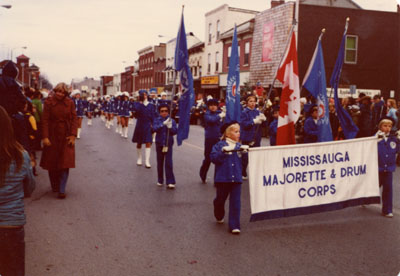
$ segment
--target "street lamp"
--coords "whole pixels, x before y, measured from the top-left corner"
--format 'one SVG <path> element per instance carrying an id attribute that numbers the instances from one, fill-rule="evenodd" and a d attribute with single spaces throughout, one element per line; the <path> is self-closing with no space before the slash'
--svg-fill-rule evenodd
<path id="1" fill-rule="evenodd" d="M 21 48 L 26 50 L 28 48 L 25 46 L 21 46 L 23 47 L 15 47 L 11 49 L 11 60 L 10 58 L 11 62 L 13 58 L 13 50 L 16 49 Z"/>

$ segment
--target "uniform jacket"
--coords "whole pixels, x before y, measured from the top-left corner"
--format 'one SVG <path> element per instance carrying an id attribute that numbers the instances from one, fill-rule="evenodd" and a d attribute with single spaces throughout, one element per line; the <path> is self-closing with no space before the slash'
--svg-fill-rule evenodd
<path id="1" fill-rule="evenodd" d="M 166 145 L 166 144 L 168 129 L 163 123 L 165 120 L 169 118 L 169 115 L 165 118 L 159 116 L 154 120 L 153 129 L 156 133 L 156 144 L 162 145 Z M 169 130 L 168 146 L 172 146 L 174 142 L 174 138 L 173 137 L 177 132 L 177 126 L 175 120 L 171 118 L 172 122 L 172 126 Z"/>
<path id="2" fill-rule="evenodd" d="M 136 102 L 134 110 L 136 115 L 137 120 L 132 141 L 132 142 L 137 143 L 152 143 L 152 131 L 153 121 L 155 117 L 155 106 L 148 102 L 147 106 L 140 102 Z"/>
<path id="3" fill-rule="evenodd" d="M 247 107 L 242 111 L 241 116 L 240 122 L 241 130 L 241 140 L 245 142 L 250 142 L 254 140 L 258 140 L 261 139 L 261 125 L 257 126 L 253 121 L 260 113 L 260 112 L 257 108 L 253 109 L 253 110 Z M 256 136 L 255 132 L 258 128 L 258 132 Z"/>
<path id="4" fill-rule="evenodd" d="M 119 116 L 124 116 L 126 117 L 130 115 L 129 112 L 130 112 L 129 105 L 130 107 L 130 102 L 127 100 L 123 100 L 125 101 L 120 101 L 119 110 Z"/>
<path id="5" fill-rule="evenodd" d="M 73 101 L 74 103 L 77 116 L 83 116 L 85 107 L 84 104 L 84 102 L 80 99 L 75 98 L 74 100 L 73 98 Z"/>
<path id="6" fill-rule="evenodd" d="M 274 119 L 270 124 L 269 127 L 270 143 L 271 146 L 275 146 L 276 144 L 277 128 L 278 123 L 278 119 Z"/>
<path id="7" fill-rule="evenodd" d="M 242 183 L 242 162 L 241 153 L 237 152 L 233 152 L 232 154 L 223 153 L 222 149 L 224 146 L 228 146 L 228 144 L 224 139 L 215 144 L 210 155 L 210 159 L 215 165 L 215 175 L 214 179 L 215 183 Z M 235 149 L 239 149 L 241 145 L 240 143 L 236 143 Z"/>
<path id="8" fill-rule="evenodd" d="M 308 117 L 305 121 L 304 126 L 304 143 L 313 143 L 318 141 L 318 127 L 313 118 L 312 117 Z"/>
<path id="9" fill-rule="evenodd" d="M 41 167 L 47 170 L 53 170 L 69 168 L 75 168 L 75 147 L 73 146 L 67 145 L 67 137 L 77 135 L 77 117 L 73 101 L 67 97 L 60 101 L 54 96 L 47 99 L 45 102 L 42 120 L 42 137 L 50 139 L 51 146 L 46 146 L 43 148 L 43 152 L 40 164 Z"/>
<path id="10" fill-rule="evenodd" d="M 389 136 L 386 141 L 383 138 L 382 140 L 378 142 L 378 160 L 379 172 L 394 172 L 396 168 L 396 153 L 400 152 L 400 141 L 394 136 Z"/>
<path id="11" fill-rule="evenodd" d="M 205 138 L 208 139 L 219 138 L 221 137 L 220 130 L 222 123 L 221 119 L 219 115 L 221 111 L 212 112 L 209 110 L 207 110 L 204 116 L 205 134 Z"/>

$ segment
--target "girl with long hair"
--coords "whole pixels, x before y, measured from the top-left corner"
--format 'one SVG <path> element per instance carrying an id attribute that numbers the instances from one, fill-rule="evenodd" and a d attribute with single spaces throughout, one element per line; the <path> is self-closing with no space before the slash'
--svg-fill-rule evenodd
<path id="1" fill-rule="evenodd" d="M 29 155 L 16 140 L 10 118 L 4 108 L 0 106 L 0 208 L 0 275 L 25 275 L 25 255 L 24 226 L 26 222 L 23 198 L 31 195 L 35 187 L 35 183 L 31 168 Z"/>

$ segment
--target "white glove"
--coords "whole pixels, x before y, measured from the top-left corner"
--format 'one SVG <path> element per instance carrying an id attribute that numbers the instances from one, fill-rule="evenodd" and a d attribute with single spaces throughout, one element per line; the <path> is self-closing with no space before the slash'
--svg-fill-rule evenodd
<path id="1" fill-rule="evenodd" d="M 240 150 L 244 152 L 248 152 L 249 148 L 249 145 L 241 145 Z"/>
<path id="2" fill-rule="evenodd" d="M 256 124 L 261 124 L 262 121 L 261 120 L 258 116 L 257 117 L 253 119 L 253 123 Z"/>
<path id="3" fill-rule="evenodd" d="M 397 139 L 399 139 L 400 141 L 400 131 L 399 129 L 396 133 L 397 137 Z"/>
<path id="4" fill-rule="evenodd" d="M 382 138 L 385 137 L 385 133 L 383 131 L 379 130 L 376 134 L 376 135 L 378 138 Z"/>
<path id="5" fill-rule="evenodd" d="M 235 148 L 235 145 L 227 145 L 229 146 L 224 146 L 222 149 L 223 152 L 227 153 L 231 153 L 231 150 L 232 152 Z"/>
<path id="6" fill-rule="evenodd" d="M 225 118 L 226 114 L 225 110 L 224 112 L 223 110 L 222 112 L 217 115 L 222 119 Z"/>
<path id="7" fill-rule="evenodd" d="M 171 118 L 166 119 L 163 123 L 163 125 L 164 125 L 168 128 L 172 128 L 172 122 Z"/>
<path id="8" fill-rule="evenodd" d="M 264 114 L 262 113 L 261 112 L 259 116 L 258 114 L 259 119 L 262 121 L 266 121 L 266 118 Z"/>

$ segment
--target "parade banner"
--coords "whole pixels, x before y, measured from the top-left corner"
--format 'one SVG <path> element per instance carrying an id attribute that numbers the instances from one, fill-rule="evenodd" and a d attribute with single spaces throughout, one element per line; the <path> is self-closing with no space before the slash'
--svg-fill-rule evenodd
<path id="1" fill-rule="evenodd" d="M 249 154 L 249 177 L 251 212 L 251 221 L 308 214 L 336 210 L 358 205 L 380 203 L 378 175 L 377 137 L 365 138 L 331 142 L 270 147 L 251 148 Z"/>

